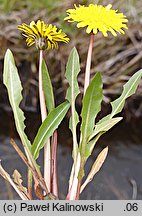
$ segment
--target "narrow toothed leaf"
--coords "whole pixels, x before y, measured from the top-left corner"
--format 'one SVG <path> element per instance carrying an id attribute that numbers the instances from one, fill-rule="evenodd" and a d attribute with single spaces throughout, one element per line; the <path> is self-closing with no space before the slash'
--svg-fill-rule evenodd
<path id="1" fill-rule="evenodd" d="M 101 119 L 99 123 L 101 123 L 106 120 L 110 119 L 117 114 L 121 112 L 125 104 L 126 99 L 135 93 L 138 86 L 141 78 L 142 76 L 142 69 L 141 69 L 132 76 L 127 83 L 123 86 L 123 90 L 121 96 L 112 102 L 111 101 L 112 110 L 110 114 L 106 116 L 102 119 Z"/>
<path id="2" fill-rule="evenodd" d="M 75 102 L 76 98 L 80 92 L 79 89 L 77 78 L 78 75 L 80 71 L 79 57 L 77 52 L 76 48 L 73 48 L 69 57 L 66 69 L 66 73 L 65 75 L 68 81 L 69 85 L 69 87 L 67 91 L 66 98 L 70 103 L 71 105 L 71 115 L 69 127 L 71 129 L 73 136 L 73 158 L 75 159 L 77 156 L 78 147 L 76 135 L 76 128 L 79 121 L 78 113 L 77 112 L 75 108 Z"/>
<path id="3" fill-rule="evenodd" d="M 14 58 L 12 52 L 8 49 L 5 55 L 4 62 L 4 72 L 3 77 L 4 83 L 7 89 L 10 103 L 13 111 L 16 127 L 18 133 L 24 146 L 26 146 L 26 148 L 30 149 L 31 147 L 30 141 L 28 139 L 24 131 L 25 127 L 24 121 L 25 119 L 23 111 L 21 110 L 19 106 L 22 100 L 22 95 L 21 93 L 23 88 L 22 87 L 21 83 L 15 63 Z"/>

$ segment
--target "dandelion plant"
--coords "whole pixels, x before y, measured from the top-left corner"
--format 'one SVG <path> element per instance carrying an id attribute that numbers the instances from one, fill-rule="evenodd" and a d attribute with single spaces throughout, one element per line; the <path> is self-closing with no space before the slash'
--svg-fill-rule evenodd
<path id="1" fill-rule="evenodd" d="M 73 149 L 72 153 L 73 163 L 69 181 L 68 192 L 66 196 L 66 200 L 76 200 L 80 199 L 80 195 L 88 184 L 94 178 L 95 174 L 99 171 L 107 156 L 108 152 L 108 147 L 104 148 L 99 154 L 90 170 L 90 173 L 86 176 L 84 167 L 93 151 L 97 141 L 101 136 L 115 125 L 122 120 L 121 116 L 114 117 L 121 112 L 124 106 L 126 99 L 135 93 L 142 75 L 142 69 L 135 73 L 123 87 L 122 95 L 111 103 L 112 112 L 101 119 L 97 123 L 96 118 L 101 109 L 103 97 L 103 83 L 101 73 L 97 72 L 90 82 L 90 75 L 91 61 L 95 35 L 101 32 L 105 38 L 111 33 L 113 36 L 117 36 L 117 33 L 124 34 L 124 29 L 128 30 L 126 16 L 116 10 L 111 9 L 112 5 L 105 6 L 93 4 L 87 6 L 83 5 L 75 6 L 75 8 L 67 10 L 67 17 L 64 19 L 70 22 L 77 22 L 77 28 L 86 27 L 86 33 L 90 35 L 90 39 L 87 58 L 84 82 L 84 93 L 82 97 L 82 107 L 80 117 L 76 109 L 76 102 L 77 98 L 80 93 L 80 87 L 77 79 L 80 72 L 80 59 L 76 47 L 72 49 L 67 62 L 65 76 L 68 82 L 68 88 L 66 94 L 65 101 L 56 107 L 55 103 L 52 84 L 50 79 L 50 75 L 43 57 L 43 51 L 48 52 L 55 48 L 58 48 L 58 42 L 68 43 L 69 39 L 66 34 L 51 24 L 45 24 L 44 21 L 32 21 L 29 25 L 24 23 L 18 26 L 18 28 L 26 39 L 27 46 L 35 45 L 39 52 L 39 93 L 41 116 L 42 122 L 32 144 L 25 133 L 24 115 L 19 106 L 22 99 L 22 88 L 12 52 L 8 49 L 5 55 L 4 68 L 4 83 L 7 88 L 9 98 L 13 111 L 17 130 L 21 139 L 25 152 L 21 151 L 13 139 L 11 143 L 28 168 L 28 189 L 16 183 L 15 176 L 21 179 L 21 175 L 14 171 L 13 180 L 0 164 L 0 173 L 14 188 L 22 199 L 33 199 L 33 192 L 32 188 L 34 185 L 34 191 L 38 199 L 58 199 L 57 169 L 56 171 L 57 159 L 56 155 L 57 149 L 57 129 L 63 119 L 70 108 L 70 114 L 69 129 L 71 130 L 73 139 Z M 44 178 L 37 162 L 40 152 L 44 147 Z M 77 128 L 79 122 L 80 124 L 80 134 L 77 134 Z"/>

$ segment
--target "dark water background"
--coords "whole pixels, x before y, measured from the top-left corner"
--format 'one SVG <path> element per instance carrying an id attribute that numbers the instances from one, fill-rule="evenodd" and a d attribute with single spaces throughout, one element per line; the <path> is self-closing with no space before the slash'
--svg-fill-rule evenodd
<path id="1" fill-rule="evenodd" d="M 87 174 L 91 167 L 97 155 L 104 147 L 109 146 L 109 153 L 105 162 L 103 166 L 92 182 L 88 185 L 82 194 L 80 199 L 142 199 L 142 118 L 132 124 L 125 123 L 125 121 L 116 126 L 112 130 L 102 137 L 97 145 L 93 154 L 87 162 L 86 171 Z M 11 174 L 12 174 L 15 168 L 21 173 L 25 185 L 26 175 L 26 168 L 22 161 L 13 148 L 10 144 L 10 137 L 14 138 L 16 142 L 20 145 L 20 141 L 16 132 L 13 119 L 12 112 L 0 109 L 0 158 L 5 169 Z M 68 182 L 70 172 L 72 164 L 71 152 L 72 144 L 71 134 L 68 128 L 68 120 L 66 119 L 61 125 L 58 131 L 58 171 L 59 191 L 59 195 L 60 199 L 64 199 L 67 192 Z M 25 122 L 27 126 L 26 131 L 30 140 L 33 140 L 36 132 L 40 124 L 40 114 L 31 112 L 26 112 L 26 122 Z M 0 177 L 0 199 L 19 199 L 18 195 L 13 191 L 7 182 Z M 42 165 L 42 158 L 40 162 Z"/>

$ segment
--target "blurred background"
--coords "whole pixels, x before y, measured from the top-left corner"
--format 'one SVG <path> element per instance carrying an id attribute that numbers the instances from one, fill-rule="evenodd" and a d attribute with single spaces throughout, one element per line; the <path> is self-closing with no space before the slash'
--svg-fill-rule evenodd
<path id="1" fill-rule="evenodd" d="M 70 39 L 69 44 L 61 44 L 58 50 L 52 50 L 44 53 L 44 57 L 48 66 L 55 94 L 56 104 L 58 104 L 64 100 L 67 84 L 64 76 L 67 59 L 72 48 L 76 46 L 80 56 L 81 68 L 81 72 L 78 78 L 80 85 L 80 90 L 83 90 L 84 71 L 86 60 L 89 37 L 85 32 L 85 28 L 77 29 L 75 24 L 70 24 L 64 21 L 64 17 L 66 17 L 66 10 L 73 7 L 74 4 L 86 4 L 93 3 L 106 5 L 110 3 L 113 5 L 113 9 L 118 9 L 126 15 L 129 21 L 127 30 L 125 35 L 119 35 L 116 37 L 111 36 L 104 38 L 101 33 L 96 35 L 93 52 L 91 72 L 91 77 L 98 71 L 102 72 L 104 88 L 104 98 L 102 106 L 103 111 L 101 112 L 100 117 L 104 115 L 110 111 L 110 107 L 109 102 L 119 96 L 122 90 L 122 86 L 129 78 L 133 74 L 137 71 L 142 68 L 142 1 L 136 0 L 93 0 L 69 0 L 27 0 L 23 1 L 15 0 L 0 0 L 0 158 L 5 168 L 11 175 L 16 168 L 20 172 L 24 180 L 24 185 L 26 178 L 26 168 L 10 144 L 10 137 L 14 138 L 16 142 L 20 144 L 20 141 L 15 129 L 12 112 L 9 103 L 6 90 L 3 84 L 2 76 L 3 72 L 3 59 L 7 48 L 10 48 L 14 54 L 19 73 L 23 87 L 23 99 L 21 107 L 25 113 L 26 119 L 25 124 L 27 125 L 26 132 L 30 140 L 33 140 L 41 122 L 39 110 L 38 87 L 38 52 L 34 46 L 30 48 L 26 46 L 25 40 L 17 29 L 18 24 L 26 23 L 29 24 L 32 20 L 36 21 L 39 19 L 56 25 L 64 31 Z M 120 124 L 101 138 L 97 146 L 86 167 L 87 174 L 97 155 L 105 146 L 109 145 L 109 153 L 106 161 L 101 170 L 82 194 L 81 199 L 142 199 L 142 135 L 141 131 L 142 127 L 142 81 L 135 95 L 128 99 L 126 103 L 125 108 L 121 114 L 124 119 Z M 68 122 L 68 116 L 59 128 L 59 135 L 58 140 L 59 144 L 58 153 L 58 169 L 60 198 L 64 199 L 67 192 L 68 180 L 72 163 L 71 153 L 72 143 L 71 132 L 67 130 Z M 18 197 L 7 182 L 0 177 L 0 199 L 18 199 Z M 77 108 L 80 113 L 81 106 L 81 95 L 77 101 Z"/>

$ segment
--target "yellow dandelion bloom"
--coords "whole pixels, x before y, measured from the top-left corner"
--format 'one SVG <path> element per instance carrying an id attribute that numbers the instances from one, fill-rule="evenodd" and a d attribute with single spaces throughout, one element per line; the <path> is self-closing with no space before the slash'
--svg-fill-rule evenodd
<path id="1" fill-rule="evenodd" d="M 26 41 L 28 46 L 33 46 L 31 45 L 36 44 L 36 47 L 41 50 L 49 49 L 58 48 L 58 42 L 63 42 L 67 43 L 69 40 L 69 39 L 65 33 L 63 33 L 61 29 L 59 31 L 56 26 L 52 26 L 50 23 L 49 25 L 44 23 L 44 21 L 42 21 L 38 20 L 36 24 L 33 20 L 29 25 L 28 25 L 24 23 L 24 24 L 18 26 L 18 29 L 22 31 L 24 36 L 26 37 Z"/>
<path id="2" fill-rule="evenodd" d="M 105 37 L 109 36 L 107 32 L 111 32 L 114 36 L 117 36 L 116 32 L 124 34 L 124 30 L 122 29 L 128 29 L 126 25 L 126 23 L 129 21 L 125 18 L 127 17 L 122 14 L 124 13 L 118 13 L 117 14 L 118 10 L 111 10 L 112 6 L 110 3 L 109 5 L 105 7 L 101 5 L 91 4 L 89 6 L 79 5 L 79 7 L 78 8 L 75 4 L 75 9 L 69 9 L 67 10 L 67 14 L 68 16 L 64 19 L 67 20 L 70 22 L 78 22 L 77 26 L 78 28 L 83 27 L 87 27 L 86 31 L 88 34 L 92 32 L 95 34 L 99 31 L 102 32 Z"/>

